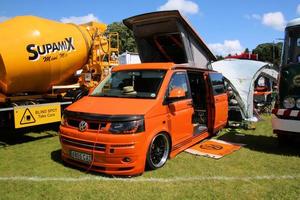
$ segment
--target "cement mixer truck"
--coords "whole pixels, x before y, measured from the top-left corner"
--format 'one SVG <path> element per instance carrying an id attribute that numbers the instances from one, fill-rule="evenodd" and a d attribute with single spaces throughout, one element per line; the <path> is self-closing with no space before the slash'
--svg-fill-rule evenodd
<path id="1" fill-rule="evenodd" d="M 33 16 L 19 16 L 0 23 L 0 127 L 8 127 L 21 128 L 55 122 L 60 121 L 62 108 L 67 105 L 88 94 L 90 89 L 94 87 L 100 81 L 111 66 L 118 65 L 117 59 L 114 56 L 119 54 L 118 47 L 118 33 L 105 34 L 106 28 L 105 24 L 95 22 L 79 25 L 62 23 Z"/>

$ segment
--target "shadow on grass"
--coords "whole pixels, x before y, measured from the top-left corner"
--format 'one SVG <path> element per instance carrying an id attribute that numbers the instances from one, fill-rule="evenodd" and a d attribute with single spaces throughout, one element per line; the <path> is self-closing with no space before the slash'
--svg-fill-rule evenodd
<path id="1" fill-rule="evenodd" d="M 59 164 L 69 168 L 78 170 L 82 172 L 85 172 L 86 170 L 82 168 L 77 167 L 68 163 L 64 161 L 63 160 L 61 156 L 61 149 L 57 149 L 59 150 L 52 151 L 51 154 L 51 159 L 55 162 Z"/>
<path id="2" fill-rule="evenodd" d="M 245 144 L 244 148 L 246 148 L 250 149 L 254 151 L 262 152 L 272 154 L 291 156 L 300 156 L 300 141 L 298 140 L 293 140 L 289 141 L 289 143 L 285 145 L 279 145 L 278 141 L 276 136 L 253 135 L 238 132 L 237 129 L 228 129 L 226 133 L 218 137 L 218 139 L 230 142 L 236 143 L 240 143 Z"/>
<path id="3" fill-rule="evenodd" d="M 42 125 L 34 127 L 31 127 L 19 129 L 12 130 L 14 129 L 3 129 L 1 130 L 0 139 L 0 148 L 9 146 L 19 144 L 30 142 L 47 138 L 56 136 L 58 131 L 59 125 L 58 123 L 54 123 L 52 124 Z"/>
<path id="4" fill-rule="evenodd" d="M 62 159 L 61 156 L 61 149 L 57 149 L 59 150 L 52 151 L 51 154 L 51 159 L 57 163 L 62 164 L 60 165 L 64 165 L 65 164 Z"/>

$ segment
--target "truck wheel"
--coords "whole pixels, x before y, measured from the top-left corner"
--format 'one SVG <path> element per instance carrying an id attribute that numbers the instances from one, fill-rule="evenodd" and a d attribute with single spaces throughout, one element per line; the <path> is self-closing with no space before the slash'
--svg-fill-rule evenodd
<path id="1" fill-rule="evenodd" d="M 147 168 L 153 170 L 162 167 L 166 162 L 168 158 L 170 150 L 170 142 L 168 136 L 164 133 L 159 133 L 153 138 L 149 146 L 146 159 L 146 166 Z"/>

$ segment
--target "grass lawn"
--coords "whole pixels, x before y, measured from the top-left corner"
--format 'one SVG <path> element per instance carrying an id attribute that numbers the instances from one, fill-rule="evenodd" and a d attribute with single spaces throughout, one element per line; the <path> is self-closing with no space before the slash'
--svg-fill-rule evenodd
<path id="1" fill-rule="evenodd" d="M 278 148 L 276 137 L 272 133 L 271 125 L 269 116 L 265 116 L 263 121 L 256 123 L 256 130 L 242 130 L 226 129 L 216 138 L 246 144 L 242 149 L 218 160 L 196 156 L 183 152 L 173 159 L 168 161 L 164 167 L 155 171 L 147 171 L 140 177 L 118 179 L 104 176 L 100 174 L 88 173 L 68 166 L 64 166 L 60 158 L 60 145 L 55 131 L 44 131 L 40 133 L 33 133 L 8 137 L 1 130 L 0 143 L 0 199 L 124 199 L 226 199 L 300 199 L 300 143 Z"/>

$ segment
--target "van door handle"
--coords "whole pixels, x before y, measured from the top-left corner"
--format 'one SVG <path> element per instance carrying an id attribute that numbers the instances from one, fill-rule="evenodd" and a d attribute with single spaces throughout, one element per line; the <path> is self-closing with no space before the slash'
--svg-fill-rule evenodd
<path id="1" fill-rule="evenodd" d="M 192 106 L 194 104 L 191 102 L 192 101 L 188 102 L 187 103 L 188 106 Z"/>

